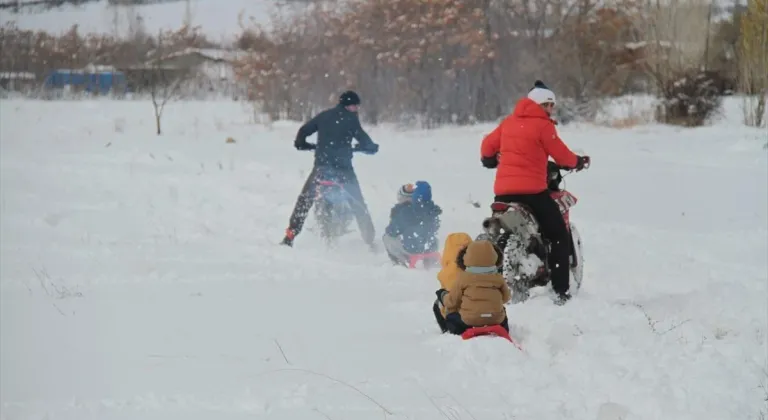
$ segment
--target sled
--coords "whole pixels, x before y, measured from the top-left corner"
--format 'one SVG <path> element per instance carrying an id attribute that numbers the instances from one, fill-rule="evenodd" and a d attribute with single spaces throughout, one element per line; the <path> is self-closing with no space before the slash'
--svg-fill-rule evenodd
<path id="1" fill-rule="evenodd" d="M 522 351 L 522 348 L 513 340 L 508 332 L 500 325 L 493 325 L 489 326 L 477 327 L 472 327 L 466 330 L 461 336 L 463 340 L 469 340 L 469 339 L 481 336 L 496 336 L 504 338 L 511 342 L 516 347 Z"/>
<path id="2" fill-rule="evenodd" d="M 440 261 L 441 255 L 439 252 L 433 252 L 429 253 L 416 254 L 410 255 L 409 259 L 408 268 L 415 268 L 419 261 L 422 261 L 425 268 L 428 268 L 430 265 Z"/>

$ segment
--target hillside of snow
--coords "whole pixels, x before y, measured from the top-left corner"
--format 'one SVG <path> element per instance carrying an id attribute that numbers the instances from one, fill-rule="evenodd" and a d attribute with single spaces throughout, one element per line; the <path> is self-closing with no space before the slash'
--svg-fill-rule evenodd
<path id="1" fill-rule="evenodd" d="M 181 27 L 187 14 L 187 2 L 184 1 L 126 7 L 118 5 L 113 6 L 106 1 L 95 3 L 89 3 L 79 6 L 65 6 L 41 12 L 15 14 L 5 11 L 0 14 L 0 25 L 13 20 L 22 29 L 44 29 L 53 33 L 60 33 L 68 30 L 75 24 L 79 25 L 80 33 L 112 33 L 123 34 L 127 33 L 129 23 L 134 16 L 140 16 L 147 32 L 156 33 L 161 29 L 171 29 Z M 192 25 L 200 25 L 204 33 L 214 40 L 231 40 L 242 31 L 239 18 L 242 13 L 242 24 L 248 27 L 252 18 L 254 23 L 265 24 L 269 22 L 271 13 L 280 13 L 276 0 L 189 0 L 189 9 Z M 282 7 L 283 12 L 293 10 L 301 6 L 295 4 Z"/>
<path id="2" fill-rule="evenodd" d="M 0 107 L 0 417 L 5 420 L 413 419 L 691 420 L 712 419 L 758 420 L 768 412 L 768 155 L 768 133 L 739 125 L 738 104 L 730 101 L 724 117 L 708 128 L 684 129 L 651 125 L 619 130 L 577 124 L 559 128 L 561 135 L 574 150 L 592 155 L 592 168 L 566 178 L 567 188 L 580 199 L 570 216 L 584 237 L 585 279 L 581 293 L 561 308 L 542 295 L 508 309 L 512 334 L 524 348 L 523 352 L 498 337 L 467 340 L 440 334 L 430 309 L 437 287 L 436 272 L 392 267 L 384 253 L 369 253 L 356 232 L 344 238 L 338 250 L 326 250 L 314 231 L 312 215 L 293 249 L 278 246 L 293 205 L 312 163 L 312 154 L 291 147 L 298 123 L 280 122 L 268 127 L 252 123 L 246 105 L 227 102 L 170 103 L 166 108 L 164 136 L 155 136 L 150 102 L 3 100 Z M 491 125 L 419 131 L 380 126 L 368 130 L 382 148 L 377 156 L 355 156 L 357 172 L 378 233 L 383 231 L 399 185 L 421 179 L 431 181 L 436 202 L 443 208 L 441 239 L 456 230 L 477 234 L 491 198 L 493 173 L 479 165 L 478 144 Z"/>

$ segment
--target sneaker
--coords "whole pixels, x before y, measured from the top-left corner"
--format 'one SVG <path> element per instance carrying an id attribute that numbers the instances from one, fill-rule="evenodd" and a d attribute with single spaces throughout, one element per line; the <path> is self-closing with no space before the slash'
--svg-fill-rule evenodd
<path id="1" fill-rule="evenodd" d="M 285 245 L 291 247 L 292 247 L 295 236 L 295 233 L 290 229 L 286 229 L 285 237 L 284 238 L 281 243 L 281 245 Z"/>

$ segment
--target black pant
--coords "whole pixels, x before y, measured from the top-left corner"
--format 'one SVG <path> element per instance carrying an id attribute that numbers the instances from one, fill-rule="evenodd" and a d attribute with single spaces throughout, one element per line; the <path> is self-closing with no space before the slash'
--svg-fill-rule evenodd
<path id="1" fill-rule="evenodd" d="M 496 202 L 519 203 L 529 207 L 540 226 L 541 233 L 550 243 L 551 247 L 547 263 L 551 274 L 550 278 L 554 291 L 558 293 L 566 293 L 569 289 L 569 266 L 570 242 L 569 233 L 559 207 L 547 190 L 540 193 L 524 195 L 500 195 L 495 197 Z"/>
<path id="2" fill-rule="evenodd" d="M 374 226 L 370 215 L 362 195 L 358 180 L 353 169 L 338 169 L 319 166 L 314 166 L 305 183 L 300 193 L 289 221 L 289 228 L 296 236 L 300 233 L 307 216 L 314 202 L 319 178 L 324 171 L 332 171 L 335 176 L 335 180 L 343 185 L 345 189 L 354 199 L 351 204 L 352 209 L 354 213 L 364 241 L 368 244 L 373 244 L 375 232 Z"/>
<path id="3" fill-rule="evenodd" d="M 463 334 L 467 330 L 472 328 L 464 322 L 459 313 L 454 312 L 446 315 L 446 316 L 443 320 L 446 330 L 452 334 L 459 335 Z M 508 333 L 509 331 L 508 318 L 506 316 L 500 324 Z"/>
<path id="4" fill-rule="evenodd" d="M 448 329 L 445 318 L 442 315 L 440 307 L 438 301 L 436 301 L 433 305 L 433 312 L 436 321 L 441 330 L 442 334 L 448 331 Z"/>

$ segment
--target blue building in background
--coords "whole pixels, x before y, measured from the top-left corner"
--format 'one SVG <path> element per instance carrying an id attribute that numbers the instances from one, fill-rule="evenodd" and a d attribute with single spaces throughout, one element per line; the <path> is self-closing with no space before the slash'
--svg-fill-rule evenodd
<path id="1" fill-rule="evenodd" d="M 64 89 L 68 86 L 74 90 L 84 91 L 96 94 L 108 94 L 106 93 L 121 94 L 126 93 L 127 85 L 125 74 L 112 68 L 104 69 L 94 68 L 93 66 L 89 68 L 75 70 L 67 69 L 59 69 L 51 71 L 45 79 L 44 83 L 45 89 Z"/>

